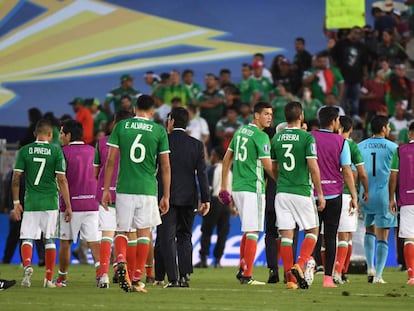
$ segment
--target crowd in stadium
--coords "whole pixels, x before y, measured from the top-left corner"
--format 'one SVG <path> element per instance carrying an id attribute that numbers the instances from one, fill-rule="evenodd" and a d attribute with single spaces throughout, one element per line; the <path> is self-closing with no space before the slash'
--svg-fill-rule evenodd
<path id="1" fill-rule="evenodd" d="M 44 165 L 41 154 L 56 153 L 56 161 L 65 159 L 68 165 L 43 168 L 58 177 L 57 182 L 62 193 L 60 205 L 60 221 L 78 224 L 76 229 L 67 227 L 67 236 L 60 235 L 59 266 L 58 277 L 53 282 L 53 270 L 56 251 L 51 228 L 43 231 L 46 269 L 45 287 L 66 287 L 71 241 L 77 239 L 78 231 L 92 252 L 96 268 L 97 286 L 104 288 L 109 287 L 108 268 L 113 238 L 116 250 L 115 262 L 119 262 L 115 279 L 125 291 L 146 292 L 142 276 L 146 266 L 146 281 L 168 287 L 189 287 L 191 269 L 181 271 L 179 249 L 178 275 L 172 277 L 163 251 L 158 255 L 164 266 L 159 275 L 153 273 L 153 242 L 143 228 L 159 226 L 171 206 L 181 204 L 164 202 L 169 188 L 159 186 L 162 215 L 159 220 L 134 220 L 136 234 L 132 236 L 129 226 L 115 228 L 113 224 L 101 229 L 102 237 L 98 234 L 98 213 L 105 213 L 114 201 L 116 180 L 115 149 L 121 151 L 121 164 L 129 161 L 139 164 L 144 160 L 131 152 L 127 160 L 122 159 L 124 131 L 131 126 L 138 131 L 148 130 L 153 136 L 145 142 L 145 136 L 134 136 L 128 146 L 143 151 L 159 139 L 160 143 L 153 148 L 151 170 L 158 153 L 162 173 L 157 176 L 159 183 L 167 181 L 162 154 L 172 151 L 170 157 L 175 156 L 171 144 L 171 133 L 181 130 L 202 143 L 202 159 L 210 166 L 204 172 L 211 188 L 211 197 L 202 199 L 197 211 L 204 216 L 202 246 L 198 268 L 207 267 L 212 229 L 218 224 L 219 239 L 214 252 L 214 267 L 220 267 L 231 214 L 240 214 L 244 234 L 241 243 L 240 271 L 237 276 L 241 284 L 263 285 L 251 276 L 258 231 L 263 231 L 263 218 L 251 227 L 251 220 L 245 220 L 251 211 L 243 206 L 248 197 L 238 196 L 238 192 L 252 192 L 237 182 L 245 176 L 241 167 L 237 167 L 238 160 L 243 162 L 243 143 L 249 131 L 265 146 L 255 159 L 261 161 L 268 178 L 266 192 L 273 192 L 273 199 L 266 202 L 266 234 L 271 237 L 266 250 L 270 255 L 268 284 L 279 282 L 277 254 L 281 254 L 284 263 L 285 281 L 289 289 L 308 288 L 313 280 L 313 273 L 318 266 L 325 270 L 324 287 L 334 287 L 345 282 L 352 249 L 352 233 L 357 229 L 351 226 L 339 231 L 340 224 L 332 220 L 332 215 L 324 215 L 325 204 L 344 209 L 342 200 L 351 205 L 351 223 L 357 215 L 356 178 L 361 182 L 360 198 L 366 229 L 365 242 L 369 281 L 373 283 L 385 283 L 382 274 L 388 253 L 388 232 L 397 226 L 393 200 L 386 195 L 390 179 L 390 194 L 405 188 L 408 194 L 398 199 L 399 209 L 409 211 L 413 207 L 412 196 L 401 177 L 400 165 L 405 162 L 403 147 L 414 140 L 413 110 L 414 86 L 407 72 L 411 62 L 405 50 L 410 39 L 410 29 L 402 11 L 373 7 L 371 11 L 375 24 L 334 31 L 323 29 L 328 45 L 313 55 L 307 51 L 305 38 L 294 39 L 296 53 L 291 60 L 281 54 L 274 57 L 270 64 L 261 53 L 254 54 L 251 61 L 240 65 L 242 81 L 234 81 L 230 70 L 224 68 L 218 73 L 205 73 L 204 86 L 194 83 L 194 72 L 190 69 L 165 73 L 146 72 L 142 80 L 152 88 L 149 96 L 140 93 L 136 77 L 126 73 L 121 76 L 119 86 L 108 92 L 101 104 L 98 93 L 88 98 L 74 98 L 71 103 L 75 116 L 65 115 L 58 119 L 50 112 L 43 114 L 36 108 L 29 109 L 30 125 L 25 138 L 20 141 L 21 150 L 13 176 L 9 176 L 12 192 L 9 205 L 13 207 L 12 222 L 21 221 L 22 204 L 30 205 L 19 192 L 23 186 L 20 179 L 31 174 L 24 157 L 32 159 L 31 146 L 38 141 L 52 141 L 49 149 L 32 149 L 39 154 L 32 160 Z M 290 223 L 277 220 L 280 233 L 275 226 L 275 217 L 287 212 L 274 209 L 274 192 L 280 188 L 280 179 L 265 158 L 279 162 L 287 176 L 294 167 L 282 161 L 282 157 L 307 160 L 303 170 L 312 176 L 320 220 L 325 222 L 325 232 L 320 232 L 319 223 L 299 222 L 299 227 L 307 231 L 297 262 L 291 252 L 294 231 Z M 331 156 L 323 149 L 324 131 L 339 131 L 338 140 L 348 151 L 338 150 L 336 178 L 347 185 L 349 193 L 335 192 L 330 197 L 323 181 L 324 164 L 309 160 L 316 157 L 316 153 L 292 153 L 287 145 L 277 145 L 277 140 L 309 139 L 303 149 L 318 145 L 318 159 Z M 408 284 L 414 285 L 414 234 L 405 220 L 400 236 L 403 250 L 398 259 L 403 269 L 408 268 Z M 22 286 L 31 287 L 32 239 L 39 239 L 38 231 L 31 222 L 22 224 L 28 235 L 22 234 L 21 256 L 25 270 Z M 89 194 L 95 203 L 79 209 L 83 214 L 74 221 L 77 210 L 73 190 L 81 197 L 89 186 Z M 125 176 L 120 174 L 117 186 L 117 204 L 129 192 Z M 353 130 L 360 133 L 358 140 L 367 139 L 357 146 L 349 141 Z M 136 123 L 127 119 L 134 117 L 153 119 L 153 123 Z M 82 171 L 93 171 L 92 162 L 98 170 L 79 183 Z M 387 151 L 383 156 L 380 151 L 363 152 L 376 144 Z M 263 137 L 250 129 L 251 123 L 267 134 Z M 308 136 L 288 131 L 298 125 Z M 12 226 L 9 238 L 19 234 L 21 228 Z M 251 178 L 265 184 L 261 177 L 263 169 Z M 31 177 L 35 184 L 40 182 L 40 170 Z M 90 216 L 87 212 L 94 212 L 93 220 L 84 226 L 83 221 Z M 374 211 L 369 200 L 382 207 L 382 212 Z M 26 188 L 37 201 L 36 191 L 26 183 Z M 10 262 L 10 249 L 6 250 L 3 262 Z M 81 141 L 90 149 L 74 149 Z M 165 145 L 168 130 L 171 150 Z M 104 141 L 109 143 L 109 151 L 101 147 Z M 233 187 L 229 169 L 233 162 Z M 282 206 L 287 202 L 280 198 L 275 201 Z M 113 168 L 105 167 L 107 157 Z M 414 170 L 408 161 L 405 170 Z M 270 178 L 278 179 L 278 189 Z M 156 193 L 133 193 L 139 195 L 156 195 Z M 124 232 L 114 238 L 114 231 Z M 171 174 L 172 185 L 177 177 Z M 381 190 L 371 187 L 382 184 Z M 353 174 L 350 169 L 352 164 L 356 167 Z M 164 285 L 164 273 L 169 279 Z M 279 154 L 272 149 L 285 150 Z M 334 201 L 339 195 L 341 203 Z M 214 213 L 215 220 L 207 216 Z M 382 200 L 376 201 L 379 192 Z M 89 160 L 91 168 L 84 165 Z M 119 169 L 125 171 L 126 163 Z M 104 176 L 109 171 L 112 177 Z M 157 265 L 157 243 L 155 261 Z"/>

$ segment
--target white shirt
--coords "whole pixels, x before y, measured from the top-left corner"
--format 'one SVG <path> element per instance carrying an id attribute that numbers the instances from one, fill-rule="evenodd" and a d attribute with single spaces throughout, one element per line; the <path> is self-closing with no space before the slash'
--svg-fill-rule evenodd
<path id="1" fill-rule="evenodd" d="M 218 197 L 220 189 L 221 189 L 222 173 L 222 163 L 216 163 L 215 165 L 216 167 L 214 171 L 212 183 L 212 196 Z M 232 173 L 233 172 L 229 171 L 227 182 L 227 190 L 231 195 L 232 189 Z"/>
<path id="2" fill-rule="evenodd" d="M 210 134 L 207 122 L 204 118 L 197 116 L 190 120 L 188 125 L 186 129 L 187 131 L 190 136 L 202 141 L 203 136 L 209 136 Z"/>

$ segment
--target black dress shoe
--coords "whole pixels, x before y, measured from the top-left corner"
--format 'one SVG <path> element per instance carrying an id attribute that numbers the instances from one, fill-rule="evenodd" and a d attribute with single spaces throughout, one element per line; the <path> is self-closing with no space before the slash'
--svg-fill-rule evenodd
<path id="1" fill-rule="evenodd" d="M 16 283 L 16 281 L 14 280 L 8 280 L 0 279 L 0 291 L 5 290 L 15 285 Z"/>
<path id="2" fill-rule="evenodd" d="M 270 269 L 269 272 L 269 277 L 267 283 L 273 284 L 275 283 L 279 283 L 279 277 L 278 270 L 274 269 Z"/>
<path id="3" fill-rule="evenodd" d="M 172 281 L 170 282 L 169 282 L 163 287 L 166 288 L 180 287 L 180 283 L 177 281 Z"/>
<path id="4" fill-rule="evenodd" d="M 180 277 L 180 279 L 179 286 L 182 287 L 189 287 L 189 279 L 188 281 L 187 277 L 184 276 Z"/>

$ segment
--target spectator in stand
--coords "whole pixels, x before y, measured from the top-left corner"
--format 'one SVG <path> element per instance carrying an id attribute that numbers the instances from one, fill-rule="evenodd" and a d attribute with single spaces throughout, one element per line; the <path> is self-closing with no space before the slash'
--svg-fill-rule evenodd
<path id="1" fill-rule="evenodd" d="M 375 33 L 370 25 L 365 25 L 363 28 L 363 33 L 362 42 L 364 42 L 367 48 L 368 58 L 368 72 L 370 73 L 375 72 L 377 61 L 377 54 L 378 42 Z"/>
<path id="2" fill-rule="evenodd" d="M 84 106 L 84 102 L 82 98 L 78 97 L 68 104 L 72 105 L 73 110 L 75 113 L 75 119 L 80 123 L 81 123 L 83 130 L 83 140 L 85 144 L 90 144 L 93 142 L 94 138 L 94 122 L 93 117 L 90 111 L 90 110 L 85 107 Z"/>
<path id="3" fill-rule="evenodd" d="M 294 73 L 291 69 L 290 61 L 286 58 L 281 58 L 279 61 L 278 65 L 279 69 L 273 77 L 274 85 L 283 85 L 287 91 L 293 93 L 293 94 L 297 94 L 301 85 L 301 80 L 299 81 L 295 78 Z"/>
<path id="4" fill-rule="evenodd" d="M 339 116 L 343 116 L 346 115 L 345 112 L 339 104 L 339 102 L 336 98 L 334 94 L 327 94 L 325 100 L 325 105 L 318 109 L 317 114 L 318 116 L 321 109 L 322 109 L 326 107 L 332 107 L 330 106 L 337 108 L 339 111 Z"/>
<path id="5" fill-rule="evenodd" d="M 397 31 L 398 41 L 403 48 L 405 49 L 410 39 L 410 33 L 409 29 L 408 24 L 402 21 L 401 16 L 401 11 L 393 9 L 391 16 L 394 20 L 396 23 L 396 27 Z"/>
<path id="6" fill-rule="evenodd" d="M 245 125 L 246 125 L 252 122 L 253 120 L 253 116 L 252 114 L 250 105 L 247 103 L 242 102 L 240 105 L 239 114 L 238 120 Z"/>
<path id="7" fill-rule="evenodd" d="M 409 128 L 414 121 L 414 120 L 410 120 L 408 123 L 406 128 L 401 129 L 401 131 L 399 133 L 398 139 L 398 143 L 399 145 L 408 143 L 410 142 L 408 136 L 408 134 Z"/>
<path id="8" fill-rule="evenodd" d="M 386 105 L 388 109 L 389 115 L 394 115 L 396 103 L 400 102 L 407 101 L 407 110 L 412 110 L 413 90 L 412 83 L 410 79 L 406 75 L 406 68 L 404 64 L 400 63 L 394 66 L 394 73 L 390 75 L 389 79 L 386 83 L 385 88 L 386 93 L 385 100 Z"/>
<path id="9" fill-rule="evenodd" d="M 96 135 L 98 131 L 102 131 L 106 132 L 107 127 L 109 119 L 106 113 L 101 110 L 101 107 L 100 102 L 98 98 L 91 98 L 86 101 L 88 107 L 92 115 L 94 122 L 94 135 Z M 121 106 L 122 104 L 122 97 L 121 99 Z"/>
<path id="10" fill-rule="evenodd" d="M 311 88 L 305 86 L 302 90 L 302 98 L 301 103 L 303 108 L 304 116 L 305 121 L 310 122 L 314 122 L 312 121 L 317 120 L 317 112 L 323 105 L 320 101 L 312 96 L 312 92 Z"/>
<path id="11" fill-rule="evenodd" d="M 328 57 L 326 53 L 318 53 L 314 62 L 314 66 L 304 73 L 303 80 L 304 86 L 311 86 L 313 96 L 319 100 L 323 103 L 325 103 L 325 97 L 329 94 L 334 94 L 340 103 L 343 97 L 344 85 L 344 80 L 342 75 L 337 68 L 332 67 L 328 67 Z"/>
<path id="12" fill-rule="evenodd" d="M 121 84 L 119 87 L 112 90 L 106 95 L 104 104 L 104 108 L 108 115 L 111 115 L 112 113 L 110 106 L 110 103 L 113 103 L 114 107 L 114 113 L 118 112 L 121 108 L 121 104 L 120 100 L 123 95 L 128 95 L 132 98 L 136 97 L 140 92 L 133 87 L 133 77 L 129 74 L 123 74 L 120 78 Z"/>
<path id="13" fill-rule="evenodd" d="M 121 98 L 121 110 L 131 112 L 133 112 L 133 108 L 132 101 L 131 97 L 128 95 L 123 95 Z"/>
<path id="14" fill-rule="evenodd" d="M 242 75 L 242 79 L 238 86 L 238 87 L 240 91 L 240 99 L 242 103 L 246 103 L 250 105 L 252 101 L 253 90 L 250 81 L 252 74 L 252 68 L 250 64 L 244 63 L 241 70 Z"/>
<path id="15" fill-rule="evenodd" d="M 365 81 L 360 91 L 359 98 L 363 101 L 363 105 L 365 113 L 365 121 L 371 120 L 372 116 L 375 115 L 378 108 L 385 105 L 385 72 L 382 70 L 378 70 L 374 78 Z"/>
<path id="16" fill-rule="evenodd" d="M 209 129 L 206 120 L 198 115 L 198 108 L 195 104 L 190 104 L 186 106 L 189 114 L 189 122 L 187 127 L 186 130 L 188 134 L 189 135 L 201 141 L 206 145 L 208 143 L 210 135 Z"/>
<path id="17" fill-rule="evenodd" d="M 295 88 L 293 91 L 296 95 L 302 83 L 302 78 L 305 71 L 310 69 L 312 65 L 312 56 L 305 48 L 305 39 L 300 37 L 295 39 L 295 47 L 296 53 L 293 59 L 292 69 L 294 73 L 294 81 Z"/>
<path id="18" fill-rule="evenodd" d="M 224 150 L 228 150 L 227 149 L 235 132 L 235 131 L 243 125 L 238 119 L 238 111 L 237 107 L 233 105 L 227 108 L 226 117 L 218 122 L 216 126 L 216 136 L 220 143 L 220 144 Z"/>
<path id="19" fill-rule="evenodd" d="M 25 136 L 20 140 L 19 144 L 19 148 L 20 148 L 26 145 L 35 141 L 34 131 L 37 123 L 42 117 L 42 113 L 41 112 L 38 108 L 33 107 L 28 110 L 28 115 L 29 125 L 25 133 Z"/>
<path id="20" fill-rule="evenodd" d="M 394 125 L 395 129 L 391 132 L 392 136 L 396 138 L 395 142 L 398 142 L 398 138 L 400 133 L 402 129 L 407 128 L 408 128 L 408 121 L 406 114 L 406 109 L 407 103 L 405 102 L 400 102 L 396 104 L 395 114 L 388 120 Z"/>
<path id="21" fill-rule="evenodd" d="M 220 88 L 224 90 L 226 87 L 236 88 L 236 86 L 231 80 L 231 72 L 229 69 L 225 68 L 220 70 L 219 77 Z"/>
<path id="22" fill-rule="evenodd" d="M 183 85 L 180 80 L 180 73 L 176 70 L 172 70 L 170 74 L 170 84 L 161 88 L 159 92 L 162 92 L 163 103 L 171 103 L 172 99 L 175 97 L 179 97 L 181 100 L 182 105 L 184 106 L 188 103 L 192 103 L 192 97 L 189 92 L 188 88 Z"/>
<path id="23" fill-rule="evenodd" d="M 193 70 L 189 69 L 187 69 L 183 71 L 182 76 L 183 83 L 185 87 L 187 87 L 188 90 L 194 104 L 194 102 L 198 95 L 202 90 L 200 85 L 199 84 L 194 82 L 194 74 Z"/>
<path id="24" fill-rule="evenodd" d="M 152 71 L 147 71 L 144 75 L 144 79 L 145 83 L 151 87 L 151 95 L 153 91 L 155 89 L 156 89 L 160 81 L 160 77 L 157 75 Z"/>
<path id="25" fill-rule="evenodd" d="M 207 73 L 205 80 L 206 88 L 203 92 L 199 94 L 197 99 L 200 110 L 200 116 L 204 118 L 207 122 L 209 127 L 211 143 L 213 147 L 218 143 L 215 136 L 215 127 L 218 120 L 222 117 L 223 113 L 225 98 L 223 91 L 216 88 L 215 75 L 211 73 Z"/>
<path id="26" fill-rule="evenodd" d="M 391 76 L 392 72 L 388 58 L 384 56 L 383 56 L 378 59 L 380 69 L 379 69 L 384 75 L 384 80 L 386 81 Z"/>
<path id="27" fill-rule="evenodd" d="M 225 96 L 225 112 L 227 111 L 228 107 L 232 106 L 236 106 L 238 110 L 239 108 L 241 103 L 240 100 L 240 93 L 239 89 L 235 86 L 227 86 L 223 89 Z"/>
<path id="28" fill-rule="evenodd" d="M 252 64 L 253 74 L 250 80 L 251 85 L 253 93 L 253 99 L 252 104 L 253 108 L 259 101 L 270 102 L 272 95 L 273 83 L 271 79 L 267 78 L 264 74 L 264 65 L 263 61 L 256 61 Z"/>
<path id="29" fill-rule="evenodd" d="M 355 26 L 351 30 L 347 37 L 339 41 L 331 51 L 331 55 L 335 64 L 340 70 L 344 79 L 344 95 L 342 98 L 341 105 L 344 110 L 348 112 L 349 111 L 352 118 L 357 121 L 361 121 L 361 120 L 358 114 L 359 110 L 359 92 L 364 76 L 368 78 L 368 56 L 367 49 L 364 43 L 361 42 L 362 28 Z M 350 112 L 348 109 L 348 102 L 350 105 Z"/>
<path id="30" fill-rule="evenodd" d="M 272 77 L 272 79 L 277 76 L 280 75 L 280 69 L 279 64 L 281 60 L 282 59 L 286 57 L 282 54 L 279 54 L 274 57 L 271 65 L 270 70 Z"/>
<path id="31" fill-rule="evenodd" d="M 255 53 L 253 57 L 253 61 L 252 63 L 258 62 L 262 62 L 264 67 L 263 70 L 262 75 L 272 81 L 273 83 L 272 79 L 272 75 L 270 71 L 266 68 L 265 67 L 265 58 L 264 54 L 260 53 Z"/>
<path id="32" fill-rule="evenodd" d="M 377 40 L 380 42 L 384 39 L 382 35 L 383 33 L 386 29 L 390 29 L 392 32 L 396 31 L 396 26 L 397 26 L 395 21 L 391 16 L 387 14 L 378 7 L 374 7 L 371 9 L 371 13 L 374 19 L 374 29 L 376 33 Z"/>
<path id="33" fill-rule="evenodd" d="M 289 92 L 288 92 L 284 86 L 285 85 L 280 85 L 276 88 L 275 92 L 276 96 L 274 98 L 271 102 L 271 104 L 273 111 L 273 126 L 276 126 L 275 127 L 281 123 L 286 121 L 285 119 L 284 108 L 287 103 L 291 101 L 298 101 L 298 99 L 293 95 Z"/>
<path id="34" fill-rule="evenodd" d="M 384 56 L 388 58 L 391 66 L 398 64 L 403 64 L 408 58 L 408 57 L 404 49 L 395 39 L 393 30 L 389 29 L 384 29 L 382 36 L 383 40 L 378 46 L 378 50 L 377 52 L 379 57 Z"/>

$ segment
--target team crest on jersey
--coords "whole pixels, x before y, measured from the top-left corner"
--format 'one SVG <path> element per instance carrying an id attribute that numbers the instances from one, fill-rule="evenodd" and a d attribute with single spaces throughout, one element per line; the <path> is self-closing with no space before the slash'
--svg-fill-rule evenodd
<path id="1" fill-rule="evenodd" d="M 270 152 L 270 148 L 269 145 L 265 144 L 264 146 L 263 144 L 263 150 L 265 153 L 269 153 Z"/>
<path id="2" fill-rule="evenodd" d="M 311 149 L 311 153 L 316 155 L 317 151 L 315 142 L 314 144 L 313 142 L 310 147 Z"/>

